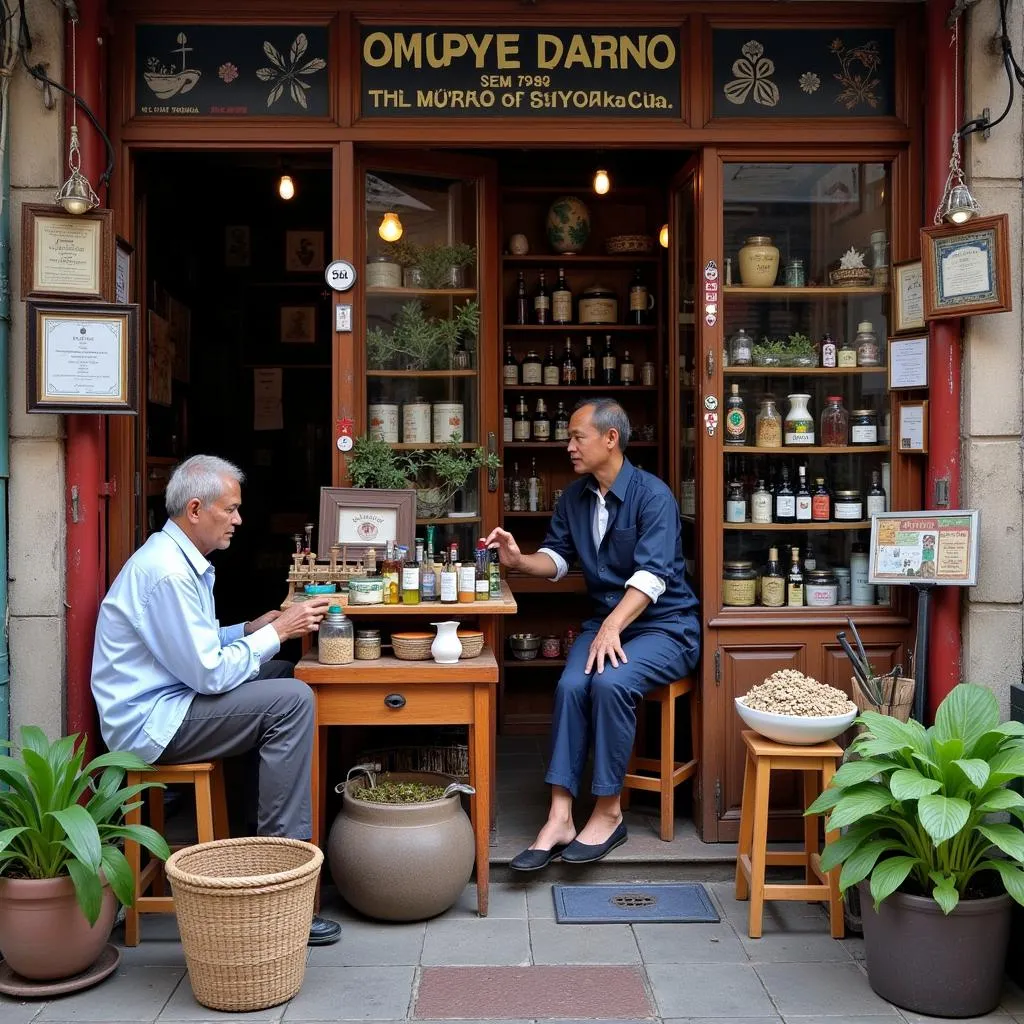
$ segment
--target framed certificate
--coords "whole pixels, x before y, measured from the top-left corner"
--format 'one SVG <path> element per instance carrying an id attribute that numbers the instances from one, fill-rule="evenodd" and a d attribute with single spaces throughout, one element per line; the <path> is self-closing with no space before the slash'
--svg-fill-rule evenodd
<path id="1" fill-rule="evenodd" d="M 893 271 L 892 304 L 893 310 L 893 334 L 899 334 L 922 330 L 925 325 L 923 302 L 922 273 L 922 260 L 915 260 L 894 264 Z"/>
<path id="2" fill-rule="evenodd" d="M 974 219 L 962 225 L 939 225 L 921 229 L 923 303 L 925 320 L 938 319 L 1009 311 L 1012 307 L 1010 288 L 1008 233 L 1008 218 L 1005 213 L 997 216 Z"/>
<path id="3" fill-rule="evenodd" d="M 22 257 L 21 298 L 25 300 L 38 298 L 85 299 L 113 302 L 115 297 L 113 210 L 99 209 L 78 216 L 67 214 L 61 207 L 25 205 L 22 214 Z"/>
<path id="4" fill-rule="evenodd" d="M 890 390 L 897 389 L 911 389 L 926 388 L 928 384 L 928 338 L 926 334 L 911 338 L 898 338 L 894 337 L 889 339 L 889 363 L 888 370 Z"/>
<path id="5" fill-rule="evenodd" d="M 135 414 L 138 409 L 138 309 L 137 305 L 85 304 L 76 306 L 28 301 L 27 306 L 27 412 L 32 413 L 68 413 L 97 412 L 111 414 Z"/>
<path id="6" fill-rule="evenodd" d="M 927 400 L 908 402 L 900 402 L 898 409 L 898 423 L 897 450 L 904 453 L 928 453 L 928 404 Z"/>

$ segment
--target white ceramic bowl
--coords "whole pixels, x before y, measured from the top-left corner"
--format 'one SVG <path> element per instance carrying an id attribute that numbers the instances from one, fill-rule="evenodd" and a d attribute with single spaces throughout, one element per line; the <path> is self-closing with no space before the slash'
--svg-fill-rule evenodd
<path id="1" fill-rule="evenodd" d="M 859 713 L 853 704 L 849 712 L 839 716 L 794 716 L 771 713 L 752 709 L 743 704 L 741 698 L 735 698 L 736 711 L 747 726 L 767 738 L 783 743 L 798 745 L 810 745 L 831 740 L 849 728 Z"/>

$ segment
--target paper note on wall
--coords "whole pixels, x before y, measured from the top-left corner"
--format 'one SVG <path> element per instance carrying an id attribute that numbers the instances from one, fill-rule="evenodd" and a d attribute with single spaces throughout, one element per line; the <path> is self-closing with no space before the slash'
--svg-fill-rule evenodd
<path id="1" fill-rule="evenodd" d="M 283 415 L 282 392 L 283 372 L 281 368 L 254 369 L 254 418 L 253 429 L 257 431 L 264 430 L 283 430 Z"/>

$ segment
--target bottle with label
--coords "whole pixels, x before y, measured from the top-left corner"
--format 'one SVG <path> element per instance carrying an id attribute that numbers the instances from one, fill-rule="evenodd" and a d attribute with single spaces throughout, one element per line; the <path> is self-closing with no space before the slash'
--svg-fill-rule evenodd
<path id="1" fill-rule="evenodd" d="M 515 386 L 520 384 L 520 366 L 518 361 L 514 355 L 510 343 L 506 343 L 503 367 L 503 383 L 507 386 Z"/>
<path id="2" fill-rule="evenodd" d="M 781 607 L 785 604 L 786 594 L 786 579 L 781 570 L 778 563 L 778 547 L 770 547 L 768 561 L 761 578 L 761 604 L 766 607 Z"/>
<path id="3" fill-rule="evenodd" d="M 803 563 L 804 571 L 806 573 L 813 571 L 817 569 L 817 561 L 815 552 L 810 541 L 808 541 L 806 553 Z"/>
<path id="4" fill-rule="evenodd" d="M 552 344 L 544 361 L 542 369 L 542 383 L 547 386 L 557 386 L 560 380 L 561 368 L 559 363 L 555 356 L 555 349 L 554 344 Z"/>
<path id="5" fill-rule="evenodd" d="M 508 402 L 503 402 L 503 442 L 510 442 L 514 440 L 513 419 L 509 409 Z"/>
<path id="6" fill-rule="evenodd" d="M 501 598 L 500 558 L 497 548 L 492 548 L 488 550 L 488 569 L 489 597 L 493 600 L 497 600 Z"/>
<path id="7" fill-rule="evenodd" d="M 821 365 L 825 368 L 835 368 L 837 365 L 837 347 L 831 334 L 826 331 L 823 335 L 820 342 L 821 356 Z"/>
<path id="8" fill-rule="evenodd" d="M 435 564 L 432 532 L 434 528 L 427 526 L 428 538 L 423 561 L 420 567 L 420 597 L 422 602 L 432 602 L 438 600 L 438 577 Z"/>
<path id="9" fill-rule="evenodd" d="M 581 383 L 585 385 L 594 385 L 597 381 L 597 360 L 593 351 L 592 340 L 589 335 L 585 337 L 585 342 L 581 365 Z"/>
<path id="10" fill-rule="evenodd" d="M 729 339 L 728 348 L 728 366 L 752 366 L 752 355 L 753 341 L 750 335 L 742 327 Z"/>
<path id="11" fill-rule="evenodd" d="M 730 445 L 745 445 L 747 438 L 747 422 L 743 399 L 739 392 L 739 387 L 738 383 L 731 383 L 731 392 L 726 404 L 724 443 Z"/>
<path id="12" fill-rule="evenodd" d="M 489 599 L 489 593 L 488 563 L 489 559 L 488 551 L 484 538 L 479 538 L 476 543 L 475 558 L 475 597 L 477 601 Z"/>
<path id="13" fill-rule="evenodd" d="M 539 277 L 537 289 L 533 297 L 533 322 L 538 325 L 548 325 L 551 321 L 551 298 L 546 286 L 545 274 L 542 270 L 537 277 Z"/>
<path id="14" fill-rule="evenodd" d="M 515 419 L 513 423 L 513 439 L 518 442 L 529 441 L 531 434 L 531 423 L 525 396 L 521 395 L 518 401 Z"/>
<path id="15" fill-rule="evenodd" d="M 635 384 L 635 365 L 631 358 L 629 350 L 626 349 L 621 363 L 619 369 L 620 383 L 625 386 Z"/>
<path id="16" fill-rule="evenodd" d="M 843 404 L 843 397 L 839 395 L 828 395 L 826 399 L 826 404 L 821 414 L 820 421 L 820 444 L 825 447 L 846 447 L 849 440 L 849 416 Z"/>
<path id="17" fill-rule="evenodd" d="M 734 480 L 730 482 L 726 504 L 726 522 L 733 523 L 744 523 L 747 518 L 747 506 L 745 493 L 741 481 Z"/>
<path id="18" fill-rule="evenodd" d="M 786 604 L 791 607 L 798 607 L 803 606 L 804 577 L 800 562 L 800 548 L 795 546 L 791 550 L 791 564 L 787 579 L 787 585 L 786 589 L 787 595 Z"/>
<path id="19" fill-rule="evenodd" d="M 775 523 L 794 523 L 796 518 L 795 494 L 790 484 L 788 468 L 784 466 L 781 470 L 781 480 L 774 496 L 775 510 L 774 519 Z"/>
<path id="20" fill-rule="evenodd" d="M 806 466 L 800 465 L 798 469 L 798 484 L 795 495 L 795 510 L 797 522 L 810 522 L 812 518 L 812 497 L 806 482 Z"/>
<path id="21" fill-rule="evenodd" d="M 784 444 L 788 446 L 793 445 L 800 445 L 813 446 L 815 442 L 815 426 L 813 418 L 808 410 L 809 394 L 794 394 L 787 395 L 790 406 L 784 421 Z"/>
<path id="22" fill-rule="evenodd" d="M 527 511 L 527 504 L 526 487 L 525 482 L 519 473 L 517 461 L 513 465 L 513 473 L 510 486 L 511 498 L 511 509 L 515 512 L 520 512 Z"/>
<path id="23" fill-rule="evenodd" d="M 756 487 L 751 496 L 751 523 L 770 524 L 772 520 L 772 497 L 766 487 L 763 479 L 759 479 Z"/>
<path id="24" fill-rule="evenodd" d="M 839 368 L 852 368 L 857 366 L 857 349 L 848 341 L 844 341 L 839 348 L 837 352 L 837 364 Z"/>
<path id="25" fill-rule="evenodd" d="M 880 349 L 877 335 L 870 321 L 862 321 L 858 323 L 857 333 L 854 340 L 854 346 L 856 350 L 856 365 L 873 367 L 880 365 Z"/>
<path id="26" fill-rule="evenodd" d="M 524 359 L 522 365 L 522 385 L 539 385 L 543 383 L 543 365 L 541 359 L 538 355 L 535 350 L 531 348 Z"/>
<path id="27" fill-rule="evenodd" d="M 578 366 L 574 356 L 571 337 L 566 337 L 565 350 L 563 354 L 560 373 L 560 382 L 563 386 L 570 385 L 574 385 L 578 382 L 579 374 Z"/>
<path id="28" fill-rule="evenodd" d="M 572 323 L 573 300 L 572 293 L 565 280 L 564 269 L 560 267 L 558 271 L 558 280 L 551 297 L 552 322 L 556 324 L 568 324 Z"/>
<path id="29" fill-rule="evenodd" d="M 468 558 L 459 564 L 457 571 L 457 603 L 471 603 L 476 601 L 476 568 L 474 560 Z"/>
<path id="30" fill-rule="evenodd" d="M 637 267 L 634 272 L 634 277 L 629 289 L 629 309 L 627 323 L 641 325 L 647 323 L 649 316 L 650 298 L 647 286 L 643 279 L 641 268 Z"/>
<path id="31" fill-rule="evenodd" d="M 555 416 L 554 425 L 554 440 L 557 442 L 567 442 L 569 438 L 569 416 L 564 406 L 564 402 L 559 400 Z"/>
<path id="32" fill-rule="evenodd" d="M 400 603 L 401 580 L 401 568 L 392 542 L 388 541 L 386 545 L 385 556 L 381 566 L 381 573 L 384 583 L 383 603 L 387 605 L 396 605 Z"/>
<path id="33" fill-rule="evenodd" d="M 601 383 L 607 386 L 615 386 L 618 382 L 618 368 L 617 359 L 613 347 L 611 335 L 605 335 L 605 342 L 604 350 L 601 360 Z"/>
<path id="34" fill-rule="evenodd" d="M 535 456 L 531 461 L 531 471 L 527 483 L 527 510 L 533 512 L 545 511 L 545 505 L 542 481 L 538 474 Z"/>
<path id="35" fill-rule="evenodd" d="M 401 577 L 402 585 L 402 603 L 410 605 L 420 603 L 421 595 L 421 567 L 418 561 L 408 561 L 403 564 Z"/>
<path id="36" fill-rule="evenodd" d="M 869 583 L 869 561 L 866 544 L 858 542 L 853 544 L 850 559 L 851 585 L 851 603 L 856 606 L 867 606 L 875 604 L 876 593 L 874 584 Z"/>
<path id="37" fill-rule="evenodd" d="M 866 513 L 868 518 L 875 514 L 880 514 L 886 512 L 886 493 L 881 484 L 881 473 L 877 470 L 871 470 L 871 484 L 866 496 Z"/>
<path id="38" fill-rule="evenodd" d="M 782 417 L 778 410 L 773 396 L 765 396 L 761 401 L 760 410 L 756 418 L 755 441 L 756 446 L 760 448 L 781 448 L 783 442 Z"/>
<path id="39" fill-rule="evenodd" d="M 551 441 L 551 423 L 546 410 L 546 404 L 543 398 L 538 398 L 532 425 L 532 441 Z"/>
<path id="40" fill-rule="evenodd" d="M 818 522 L 828 522 L 831 518 L 831 498 L 823 477 L 815 477 L 815 489 L 811 497 L 811 520 Z"/>
<path id="41" fill-rule="evenodd" d="M 529 323 L 529 303 L 524 272 L 519 270 L 517 281 L 514 311 L 514 322 L 518 325 L 525 325 Z"/>
<path id="42" fill-rule="evenodd" d="M 456 566 L 448 549 L 445 554 L 445 559 L 440 574 L 440 602 L 448 604 L 458 602 L 458 575 Z"/>

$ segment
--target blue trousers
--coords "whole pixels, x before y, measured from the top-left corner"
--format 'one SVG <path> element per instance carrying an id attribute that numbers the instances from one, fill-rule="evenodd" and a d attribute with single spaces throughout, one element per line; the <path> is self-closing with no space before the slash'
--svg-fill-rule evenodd
<path id="1" fill-rule="evenodd" d="M 553 714 L 551 755 L 545 782 L 563 787 L 576 796 L 591 744 L 594 750 L 591 792 L 596 796 L 610 796 L 620 792 L 634 741 L 636 726 L 636 708 L 641 699 L 655 688 L 685 676 L 693 669 L 698 655 L 665 632 L 654 630 L 627 631 L 623 635 L 623 648 L 629 661 L 615 667 L 606 659 L 603 673 L 597 673 L 596 664 L 588 675 L 585 670 L 590 647 L 597 633 L 590 630 L 581 634 L 573 645 L 556 689 Z"/>

